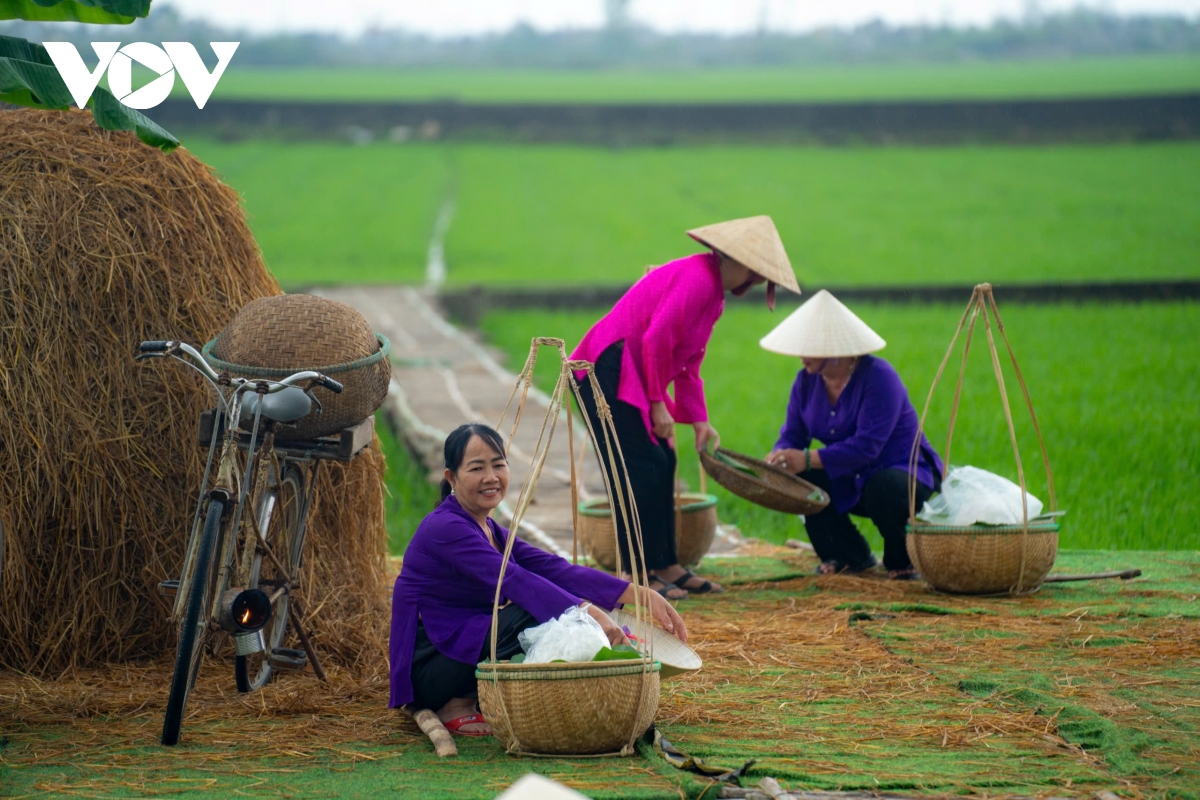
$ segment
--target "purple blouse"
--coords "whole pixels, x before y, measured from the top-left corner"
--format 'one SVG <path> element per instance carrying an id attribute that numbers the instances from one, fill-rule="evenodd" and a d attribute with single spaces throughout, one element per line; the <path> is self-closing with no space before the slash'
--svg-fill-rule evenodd
<path id="1" fill-rule="evenodd" d="M 423 624 L 427 635 L 439 652 L 457 661 L 477 664 L 491 625 L 494 597 L 503 554 L 494 549 L 476 522 L 451 495 L 423 519 L 405 551 L 402 570 L 395 583 L 389 648 L 391 691 L 389 707 L 398 707 L 413 700 L 411 668 L 419 619 Z M 586 599 L 605 609 L 615 608 L 628 583 L 598 570 L 573 564 L 517 539 L 514 544 L 501 595 L 501 605 L 510 599 L 542 623 Z M 509 532 L 489 518 L 488 523 L 499 546 L 504 547 Z"/>
<path id="2" fill-rule="evenodd" d="M 826 445 L 817 451 L 830 480 L 830 493 L 835 509 L 846 514 L 859 502 L 864 485 L 871 476 L 884 469 L 897 468 L 908 471 L 911 448 L 918 429 L 919 420 L 905 388 L 894 368 L 884 359 L 866 354 L 861 359 L 836 403 L 831 408 L 822 378 L 801 369 L 792 388 L 785 421 L 775 448 L 807 449 L 815 437 Z M 942 462 L 923 433 L 917 471 L 918 480 L 931 489 L 934 485 L 934 470 L 943 475 Z"/>

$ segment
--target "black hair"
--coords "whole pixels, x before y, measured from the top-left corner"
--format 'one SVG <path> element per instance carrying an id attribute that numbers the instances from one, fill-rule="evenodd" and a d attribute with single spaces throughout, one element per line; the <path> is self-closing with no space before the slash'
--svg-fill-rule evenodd
<path id="1" fill-rule="evenodd" d="M 465 454 L 466 447 L 473 436 L 479 436 L 498 456 L 505 457 L 504 443 L 500 434 L 489 426 L 479 423 L 461 425 L 448 435 L 444 444 L 444 460 L 445 468 L 455 472 L 461 467 Z M 453 491 L 449 481 L 443 478 L 440 485 L 441 498 L 445 500 Z"/>

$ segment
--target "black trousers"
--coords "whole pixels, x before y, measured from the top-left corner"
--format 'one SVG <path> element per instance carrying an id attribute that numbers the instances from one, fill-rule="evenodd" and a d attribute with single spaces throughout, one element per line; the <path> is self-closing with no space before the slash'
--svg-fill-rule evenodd
<path id="1" fill-rule="evenodd" d="M 414 705 L 418 708 L 426 708 L 436 711 L 453 698 L 473 698 L 477 696 L 477 685 L 475 674 L 478 662 L 488 659 L 491 654 L 490 629 L 477 662 L 468 664 L 448 657 L 439 652 L 429 639 L 423 626 L 419 622 L 411 671 L 414 694 Z M 503 661 L 522 651 L 517 638 L 521 632 L 538 624 L 537 620 L 521 607 L 512 604 L 499 611 L 497 658 Z"/>
<path id="2" fill-rule="evenodd" d="M 618 474 L 613 474 L 590 382 L 585 379 L 580 385 L 584 408 L 596 433 L 601 465 L 614 491 L 623 497 L 627 508 L 631 507 L 623 473 L 627 471 L 641 528 L 646 568 L 653 570 L 662 569 L 678 563 L 675 533 L 674 486 L 676 467 L 676 454 L 665 439 L 649 436 L 640 409 L 617 399 L 624 342 L 618 342 L 605 349 L 595 364 L 595 372 L 602 392 L 610 408 L 624 463 L 614 454 Z M 617 505 L 612 511 L 616 525 L 622 571 L 629 571 L 631 563 L 642 569 L 638 553 L 629 553 L 625 525 Z"/>
<path id="3" fill-rule="evenodd" d="M 909 512 L 909 473 L 900 469 L 884 469 L 870 477 L 864 487 L 860 500 L 848 513 L 869 518 L 879 530 L 884 540 L 884 565 L 889 570 L 903 570 L 913 568 L 906 547 L 906 528 Z M 848 514 L 840 513 L 831 504 L 817 514 L 804 517 L 806 529 L 817 556 L 823 561 L 838 560 L 852 571 L 859 571 L 873 565 L 870 547 Z M 808 470 L 799 476 L 829 493 L 830 488 L 828 473 L 823 470 Z M 918 511 L 934 491 L 918 482 L 916 495 Z"/>

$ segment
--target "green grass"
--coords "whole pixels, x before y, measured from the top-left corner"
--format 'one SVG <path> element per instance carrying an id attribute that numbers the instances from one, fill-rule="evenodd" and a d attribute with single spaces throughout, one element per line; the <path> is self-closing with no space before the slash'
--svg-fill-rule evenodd
<path id="1" fill-rule="evenodd" d="M 573 147 L 462 147 L 459 210 L 447 241 L 448 277 L 455 284 L 607 283 L 636 280 L 648 266 L 698 250 L 684 230 L 711 222 L 756 214 L 772 215 L 802 283 L 817 285 L 1072 281 L 1194 277 L 1200 273 L 1200 184 L 1191 178 L 1200 170 L 1200 145 L 1030 148 L 809 148 L 729 147 L 613 150 Z"/>
<path id="2" fill-rule="evenodd" d="M 286 285 L 315 283 L 423 281 L 428 238 L 448 182 L 448 159 L 438 146 L 398 148 L 382 145 L 364 146 L 256 141 L 231 144 L 191 138 L 185 144 L 197 157 L 215 168 L 223 180 L 242 194 L 254 234 L 275 277 Z"/>
<path id="3" fill-rule="evenodd" d="M 576 147 L 288 144 L 273 142 L 222 143 L 190 139 L 187 145 L 244 196 L 254 233 L 274 274 L 287 286 L 348 282 L 423 282 L 428 239 L 445 194 L 453 192 L 458 207 L 445 244 L 450 284 L 521 285 L 632 282 L 646 267 L 697 250 L 683 230 L 722 219 L 764 213 L 774 217 L 802 283 L 818 285 L 1074 281 L 1197 277 L 1200 273 L 1200 196 L 1200 144 L 1049 148 L 845 148 L 729 147 L 614 150 Z"/>
<path id="4" fill-rule="evenodd" d="M 1200 90 L 1200 58 L 1190 54 L 1128 57 L 924 64 L 738 68 L 679 70 L 560 70 L 436 68 L 430 69 L 272 68 L 231 66 L 214 91 L 213 99 L 260 99 L 364 101 L 452 99 L 488 103 L 545 102 L 767 102 L 985 98 L 1032 98 L 1152 94 Z M 183 97 L 185 88 L 177 80 L 175 94 Z"/>
<path id="5" fill-rule="evenodd" d="M 1194 399 L 1200 394 L 1200 369 L 1194 343 L 1200 335 L 1200 313 L 1195 303 L 1131 306 L 1014 306 L 1000 309 L 1037 411 L 1053 468 L 1060 507 L 1069 510 L 1062 524 L 1062 547 L 1097 549 L 1200 549 L 1200 423 Z M 795 305 L 788 300 L 773 317 L 764 310 L 740 307 L 728 310 L 714 332 L 703 369 L 711 419 L 727 447 L 754 455 L 767 453 L 777 437 L 798 362 L 760 350 L 756 342 Z M 881 354 L 898 369 L 919 411 L 961 314 L 959 306 L 908 307 L 856 304 L 854 310 L 890 343 Z M 971 464 L 1016 479 L 1014 461 L 982 332 L 973 349 L 952 451 L 954 464 Z M 510 368 L 520 368 L 532 336 L 561 336 L 573 347 L 601 312 L 489 314 L 482 327 L 488 338 L 511 356 Z M 804 535 L 798 519 L 756 507 L 716 487 L 722 519 L 738 524 L 745 534 L 777 542 Z M 1030 491 L 1046 500 L 1046 482 L 1032 428 L 1010 369 L 1008 387 Z M 939 388 L 929 419 L 930 439 L 942 454 L 957 362 Z M 689 427 L 680 427 L 681 475 L 696 486 L 698 469 Z M 538 376 L 543 385 L 552 378 L 548 371 Z"/>
<path id="6" fill-rule="evenodd" d="M 402 555 L 413 533 L 426 514 L 435 507 L 440 498 L 437 486 L 431 483 L 423 467 L 400 441 L 382 414 L 377 420 L 376 430 L 386 462 L 384 481 L 386 493 L 385 506 L 389 553 Z"/>

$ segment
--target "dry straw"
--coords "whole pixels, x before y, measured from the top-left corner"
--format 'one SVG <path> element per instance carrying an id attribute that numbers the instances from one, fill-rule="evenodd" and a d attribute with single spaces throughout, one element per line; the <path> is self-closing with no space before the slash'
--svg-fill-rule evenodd
<path id="1" fill-rule="evenodd" d="M 173 338 L 202 344 L 218 332 L 235 311 L 253 299 L 279 293 L 248 228 L 237 194 L 185 149 L 168 154 L 142 144 L 130 133 L 101 131 L 86 112 L 0 110 L 0 482 L 0 525 L 5 533 L 0 589 L 0 666 L 51 676 L 72 667 L 160 655 L 174 646 L 166 605 L 153 590 L 160 580 L 178 577 L 188 521 L 203 468 L 195 421 L 210 399 L 198 377 L 181 367 L 134 364 L 134 347 L 142 339 Z M 382 659 L 386 610 L 383 586 L 382 458 L 376 444 L 350 467 L 325 469 L 317 494 L 304 573 L 306 624 L 316 631 L 320 653 L 346 665 Z"/>

